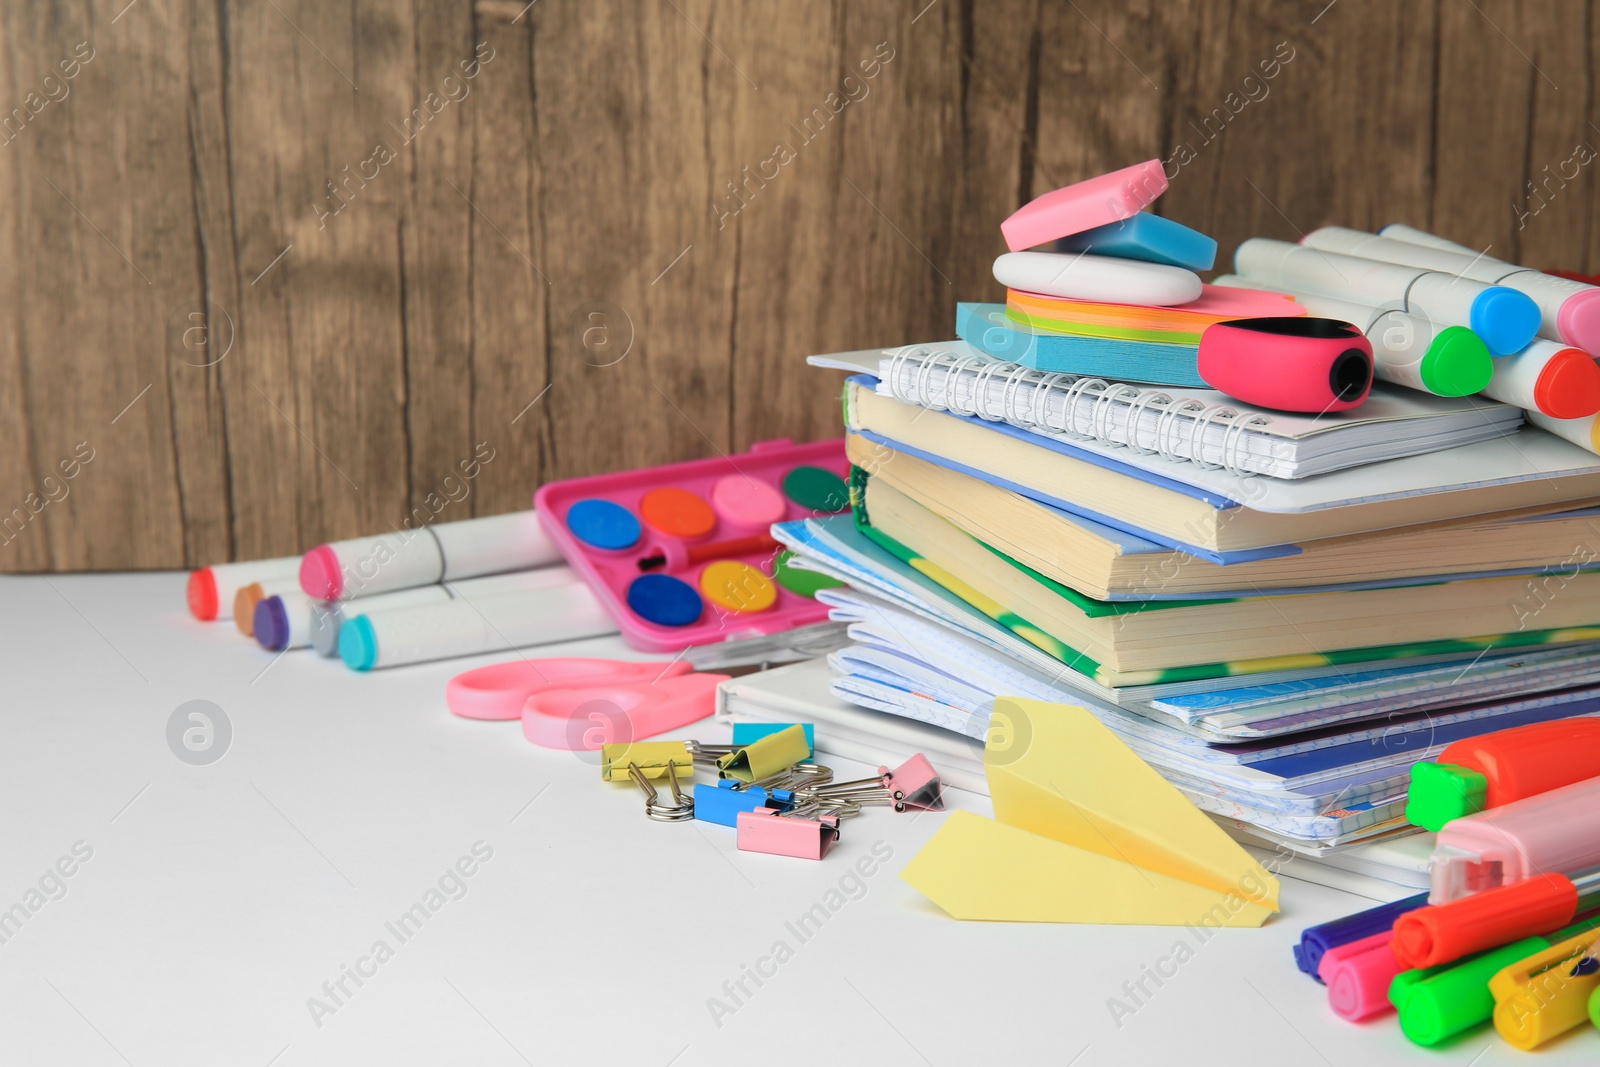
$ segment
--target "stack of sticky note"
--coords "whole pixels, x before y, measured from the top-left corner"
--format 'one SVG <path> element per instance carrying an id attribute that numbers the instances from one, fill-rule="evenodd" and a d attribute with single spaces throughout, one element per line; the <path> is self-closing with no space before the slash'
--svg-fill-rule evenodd
<path id="1" fill-rule="evenodd" d="M 1152 160 L 1050 192 L 1025 205 L 1000 225 L 1010 251 L 996 259 L 993 275 L 1008 288 L 1007 305 L 963 305 L 958 313 L 957 334 L 984 352 L 1038 369 L 1162 384 L 1201 386 L 1193 365 L 1200 334 L 1211 323 L 1235 318 L 1304 315 L 1304 309 L 1281 295 L 1204 286 L 1195 271 L 1211 269 L 1218 246 L 1213 239 L 1179 223 L 1144 210 L 1168 187 L 1160 162 Z"/>
<path id="2" fill-rule="evenodd" d="M 957 341 L 813 358 L 858 371 L 844 387 L 852 514 L 777 524 L 773 531 L 797 562 L 846 583 L 817 594 L 849 626 L 853 644 L 830 655 L 833 695 L 858 707 L 935 725 L 977 742 L 987 737 L 1004 697 L 1080 705 L 1181 796 L 1254 846 L 1278 846 L 1332 865 L 1351 850 L 1415 832 L 1401 817 L 1409 767 L 1447 744 L 1491 730 L 1600 712 L 1600 460 L 1563 436 L 1524 424 L 1522 405 L 1378 381 L 1359 409 L 1303 416 L 1249 407 L 1187 383 L 1196 335 L 1230 315 L 1306 310 L 1284 295 L 1248 288 L 1266 260 L 1246 256 L 1243 289 L 1201 288 L 1213 251 L 1204 237 L 1143 211 L 1166 185 L 1154 161 L 1046 194 L 1003 224 L 1010 251 L 995 265 L 1009 289 L 1007 304 L 959 306 Z M 1496 364 L 1522 357 L 1490 354 L 1541 327 L 1536 313 L 1493 291 L 1477 305 L 1482 321 L 1448 322 L 1460 331 L 1439 352 L 1469 349 Z M 1443 302 L 1402 312 L 1421 323 L 1469 288 L 1424 279 L 1409 288 Z M 1370 297 L 1403 275 L 1376 269 L 1365 277 Z M 1576 310 L 1556 325 L 1578 331 L 1586 321 Z M 1457 310 L 1470 321 L 1481 288 Z"/>

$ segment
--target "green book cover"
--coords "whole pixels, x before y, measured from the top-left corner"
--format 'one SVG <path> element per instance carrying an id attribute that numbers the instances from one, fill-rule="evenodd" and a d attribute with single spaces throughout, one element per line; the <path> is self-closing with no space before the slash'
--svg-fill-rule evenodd
<path id="1" fill-rule="evenodd" d="M 1600 627 L 1576 627 L 1370 647 L 1209 664 L 1125 672 L 1109 669 L 1046 633 L 1009 609 L 981 595 L 963 582 L 872 527 L 864 502 L 868 473 L 860 468 L 852 468 L 850 479 L 852 511 L 857 530 L 886 551 L 996 623 L 1066 666 L 1108 687 L 1118 688 L 1237 676 L 1244 686 L 1252 674 L 1290 670 L 1307 670 L 1332 665 L 1363 664 L 1509 648 L 1600 640 Z"/>

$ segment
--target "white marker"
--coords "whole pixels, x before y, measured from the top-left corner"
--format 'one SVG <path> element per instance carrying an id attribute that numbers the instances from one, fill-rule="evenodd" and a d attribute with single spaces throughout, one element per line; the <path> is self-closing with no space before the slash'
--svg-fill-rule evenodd
<path id="1" fill-rule="evenodd" d="M 1233 275 L 1221 275 L 1211 284 L 1251 289 L 1269 289 L 1292 298 L 1312 315 L 1350 322 L 1363 330 L 1373 348 L 1375 376 L 1391 383 L 1442 396 L 1462 396 L 1480 392 L 1490 381 L 1494 360 L 1480 338 L 1468 328 L 1457 325 L 1441 325 L 1403 311 L 1373 307 Z"/>
<path id="2" fill-rule="evenodd" d="M 1516 355 L 1495 362 L 1493 378 L 1481 392 L 1493 399 L 1559 419 L 1581 419 L 1600 411 L 1600 366 L 1585 351 L 1541 338 Z"/>
<path id="3" fill-rule="evenodd" d="M 352 602 L 323 602 L 307 598 L 309 605 L 309 643 L 318 655 L 329 658 L 339 657 L 338 635 L 347 618 L 360 614 L 374 614 L 392 609 L 446 603 L 458 597 L 472 599 L 568 583 L 579 579 L 567 566 L 552 566 L 532 570 L 418 587 L 365 598 Z"/>
<path id="4" fill-rule="evenodd" d="M 1388 226 L 1381 236 L 1338 227 L 1327 227 L 1305 235 L 1303 245 L 1389 262 L 1442 271 L 1516 290 L 1533 300 L 1541 315 L 1539 335 L 1548 339 L 1563 341 L 1591 352 L 1600 352 L 1600 288 L 1506 263 L 1447 241 L 1429 245 L 1405 235 L 1413 235 L 1438 241 L 1425 233 L 1398 226 Z"/>
<path id="5" fill-rule="evenodd" d="M 217 564 L 192 571 L 187 578 L 186 599 L 192 615 L 202 621 L 214 621 L 232 618 L 233 604 L 240 589 L 256 582 L 297 577 L 301 556 L 292 556 L 273 559 Z"/>
<path id="6" fill-rule="evenodd" d="M 1522 350 L 1535 336 L 1541 323 L 1538 309 L 1531 299 L 1512 290 L 1440 272 L 1371 260 L 1290 243 L 1256 238 L 1241 243 L 1235 255 L 1235 274 L 1376 307 L 1395 307 L 1438 323 L 1466 325 L 1479 335 L 1494 355 L 1507 355 Z"/>
<path id="7" fill-rule="evenodd" d="M 1001 254 L 993 264 L 993 273 L 996 280 L 1010 288 L 1067 299 L 1139 305 L 1168 306 L 1188 303 L 1199 298 L 1202 291 L 1200 277 L 1192 271 L 1168 265 L 1094 255 L 1026 251 Z"/>
<path id="8" fill-rule="evenodd" d="M 340 628 L 339 653 L 345 664 L 359 671 L 443 659 L 498 652 L 619 632 L 588 586 L 576 581 L 564 585 L 470 600 L 462 596 L 447 603 L 427 604 L 353 616 Z"/>
<path id="9" fill-rule="evenodd" d="M 321 545 L 305 554 L 299 565 L 299 585 L 306 595 L 322 600 L 347 600 L 440 582 L 541 567 L 563 562 L 559 550 L 540 527 L 535 511 L 527 511 L 439 524 L 394 533 Z"/>
<path id="10" fill-rule="evenodd" d="M 1600 415 L 1592 415 L 1586 418 L 1568 419 L 1556 419 L 1537 412 L 1530 411 L 1525 415 L 1530 423 L 1595 453 L 1600 453 Z"/>

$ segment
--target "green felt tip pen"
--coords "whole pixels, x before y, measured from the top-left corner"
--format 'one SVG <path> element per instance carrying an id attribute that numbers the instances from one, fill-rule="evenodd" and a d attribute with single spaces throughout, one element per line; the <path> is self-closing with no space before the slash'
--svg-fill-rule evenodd
<path id="1" fill-rule="evenodd" d="M 1575 935 L 1600 926 L 1600 917 L 1575 924 L 1548 935 L 1523 939 L 1454 963 L 1432 968 L 1400 972 L 1391 982 L 1388 998 L 1398 1011 L 1401 1030 L 1413 1043 L 1429 1047 L 1494 1017 L 1495 1000 L 1489 989 L 1489 980 L 1502 969 Z"/>

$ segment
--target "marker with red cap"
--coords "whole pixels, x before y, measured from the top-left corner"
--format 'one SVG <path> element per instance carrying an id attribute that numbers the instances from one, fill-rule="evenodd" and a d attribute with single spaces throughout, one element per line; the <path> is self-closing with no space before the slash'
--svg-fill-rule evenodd
<path id="1" fill-rule="evenodd" d="M 1482 394 L 1496 400 L 1559 419 L 1578 419 L 1600 412 L 1600 365 L 1584 351 L 1544 339 L 1536 339 L 1520 351 L 1506 358 L 1495 360 L 1489 384 L 1483 388 Z"/>
<path id="2" fill-rule="evenodd" d="M 1600 907 L 1600 865 L 1567 874 L 1544 874 L 1438 905 L 1430 905 L 1402 915 L 1395 922 L 1391 946 L 1394 956 L 1405 968 L 1435 967 L 1473 953 L 1553 930 L 1571 923 L 1578 913 Z"/>
<path id="3" fill-rule="evenodd" d="M 1455 741 L 1442 751 L 1436 761 L 1413 764 L 1405 816 L 1415 825 L 1438 832 L 1448 821 L 1500 806 L 1600 775 L 1600 718 L 1580 717 L 1519 726 Z"/>
<path id="4" fill-rule="evenodd" d="M 300 561 L 299 555 L 272 559 L 217 564 L 192 571 L 187 579 L 186 598 L 190 613 L 201 622 L 231 619 L 235 600 L 239 589 L 257 582 L 296 577 Z"/>

